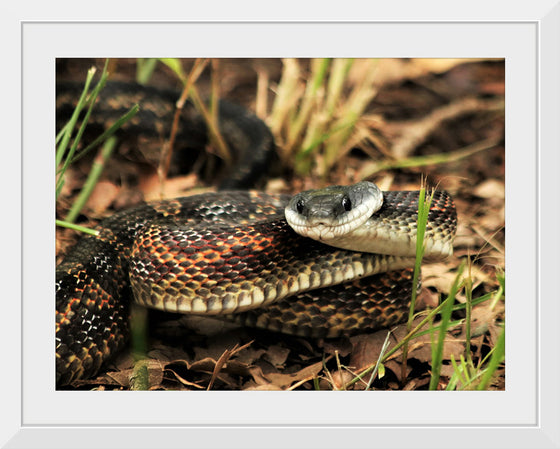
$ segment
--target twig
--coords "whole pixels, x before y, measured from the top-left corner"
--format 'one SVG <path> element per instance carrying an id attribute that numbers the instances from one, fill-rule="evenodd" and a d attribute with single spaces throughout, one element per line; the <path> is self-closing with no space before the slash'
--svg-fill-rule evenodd
<path id="1" fill-rule="evenodd" d="M 194 64 L 193 68 L 189 74 L 180 97 L 176 104 L 176 108 L 169 140 L 162 153 L 158 170 L 158 174 L 162 187 L 163 185 L 168 173 L 175 140 L 178 131 L 179 121 L 183 107 L 187 99 L 192 86 L 201 74 L 209 60 L 197 59 Z"/>

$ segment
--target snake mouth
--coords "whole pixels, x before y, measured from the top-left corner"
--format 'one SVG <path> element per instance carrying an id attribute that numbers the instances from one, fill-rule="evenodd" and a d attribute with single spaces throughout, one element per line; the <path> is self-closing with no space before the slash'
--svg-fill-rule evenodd
<path id="1" fill-rule="evenodd" d="M 362 182 L 351 186 L 333 186 L 321 189 L 311 190 L 295 195 L 285 209 L 285 215 L 288 223 L 297 233 L 303 236 L 327 243 L 334 239 L 345 236 L 361 226 L 380 208 L 383 202 L 383 194 L 375 184 L 368 182 Z"/>

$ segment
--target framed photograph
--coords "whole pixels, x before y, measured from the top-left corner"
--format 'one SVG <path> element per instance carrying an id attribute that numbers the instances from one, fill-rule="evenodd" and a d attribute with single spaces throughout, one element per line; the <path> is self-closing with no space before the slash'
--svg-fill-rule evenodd
<path id="1" fill-rule="evenodd" d="M 441 10 L 435 2 L 402 11 L 388 5 L 360 14 L 326 10 L 320 21 L 309 11 L 294 12 L 281 21 L 248 13 L 225 17 L 227 9 L 195 8 L 184 21 L 164 14 L 130 22 L 120 7 L 95 21 L 62 15 L 60 20 L 32 20 L 24 13 L 7 18 L 6 37 L 16 41 L 12 60 L 22 62 L 6 82 L 22 88 L 8 92 L 11 111 L 21 110 L 21 126 L 8 130 L 13 139 L 8 159 L 7 193 L 21 181 L 21 196 L 8 193 L 7 207 L 21 211 L 21 223 L 11 222 L 7 254 L 21 254 L 21 271 L 9 276 L 2 335 L 6 350 L 3 373 L 5 421 L 0 440 L 5 447 L 183 447 L 281 447 L 304 444 L 308 447 L 365 447 L 375 441 L 386 447 L 472 447 L 473 440 L 497 447 L 559 447 L 557 369 L 558 309 L 551 283 L 558 268 L 556 227 L 558 180 L 558 101 L 560 5 L 542 1 L 519 9 L 503 4 L 471 6 L 469 13 Z M 416 191 L 427 174 L 427 185 L 436 189 L 427 219 L 427 240 L 440 233 L 454 238 L 454 254 L 442 262 L 434 252 L 448 243 L 425 243 L 422 286 L 415 289 L 414 258 L 420 258 L 414 236 L 412 253 L 355 259 L 353 248 L 342 247 L 338 272 L 307 274 L 323 264 L 324 231 L 318 243 L 300 243 L 285 227 L 284 208 L 300 213 L 312 205 L 308 197 L 293 194 L 334 184 L 360 186 L 341 193 L 337 214 L 357 210 L 366 196 L 361 181 L 374 181 L 383 192 L 384 211 L 403 206 L 390 191 Z M 145 318 L 133 308 L 134 321 L 150 320 L 149 339 L 140 362 L 126 350 L 129 308 L 120 325 L 106 273 L 117 274 L 124 264 L 131 295 L 151 309 L 200 312 L 198 300 L 168 299 L 196 295 L 213 298 L 203 305 L 209 310 L 217 303 L 246 315 L 229 319 L 267 328 L 254 330 L 227 324 L 188 323 L 190 336 L 193 326 L 218 326 L 218 332 L 191 338 L 153 334 L 152 327 L 175 331 L 177 324 L 156 311 Z M 361 295 L 359 312 L 335 311 L 309 285 L 344 276 L 362 287 L 348 272 L 359 264 L 357 277 L 373 275 L 384 296 L 368 307 Z M 93 229 L 104 246 L 69 249 L 79 240 L 68 222 Z M 205 210 L 204 233 L 174 220 L 185 209 Z M 297 293 L 298 313 L 289 304 L 248 310 L 247 302 L 270 301 Z M 77 112 L 84 87 L 98 99 L 84 106 L 88 131 L 82 134 Z M 226 216 L 257 205 L 250 218 L 265 212 L 266 227 L 243 216 L 232 224 Z M 178 230 L 205 244 L 183 253 Z M 281 270 L 289 256 L 298 260 L 294 280 Z M 256 266 L 270 278 L 283 280 L 280 287 L 252 277 Z M 185 272 L 175 273 L 163 253 L 176 255 Z M 83 194 L 99 166 L 103 169 L 89 193 Z M 244 167 L 255 158 L 261 163 L 248 176 Z M 147 206 L 159 222 L 143 221 Z M 135 241 L 123 240 L 123 233 L 134 227 Z M 410 296 L 428 306 L 409 309 Z M 138 279 L 150 277 L 151 290 L 145 291 Z M 274 154 L 260 157 L 260 146 L 269 146 Z M 227 272 L 213 267 L 214 258 L 229 267 Z M 413 209 L 413 233 L 422 228 Z M 228 298 L 216 300 L 213 294 L 226 289 Z M 340 290 L 334 291 L 336 301 L 347 303 Z M 217 256 L 207 248 L 228 247 Z M 154 272 L 168 283 L 155 285 Z M 177 227 L 163 232 L 164 223 Z"/>

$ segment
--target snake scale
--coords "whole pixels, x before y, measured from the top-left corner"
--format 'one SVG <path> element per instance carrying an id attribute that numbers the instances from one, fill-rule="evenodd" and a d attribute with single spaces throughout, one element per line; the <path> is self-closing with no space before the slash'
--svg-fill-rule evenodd
<path id="1" fill-rule="evenodd" d="M 407 314 L 412 287 L 418 191 L 383 192 L 376 212 L 367 211 L 361 229 L 368 228 L 367 236 L 358 239 L 360 251 L 337 248 L 325 244 L 325 222 L 335 216 L 338 230 L 347 227 L 348 216 L 361 209 L 364 186 L 371 190 L 370 182 L 304 197 L 231 189 L 245 186 L 254 180 L 253 170 L 259 171 L 271 157 L 254 150 L 261 146 L 266 153 L 272 145 L 270 134 L 254 115 L 229 106 L 221 107 L 221 131 L 237 150 L 236 174 L 221 181 L 226 190 L 147 204 L 117 213 L 97 224 L 98 235 L 82 237 L 56 269 L 56 382 L 59 387 L 97 374 L 105 362 L 127 344 L 130 301 L 164 311 L 208 315 L 216 315 L 248 325 L 309 337 L 331 337 L 387 327 L 402 321 Z M 427 258 L 440 259 L 450 254 L 456 226 L 456 213 L 450 194 L 436 190 L 429 212 L 427 232 Z M 287 211 L 319 222 L 319 241 L 297 234 L 286 219 Z M 397 248 L 396 252 L 365 248 L 373 240 L 385 240 L 384 247 Z M 189 110 L 181 129 L 189 129 L 197 120 Z M 64 103 L 61 99 L 73 89 L 58 88 L 57 107 Z M 139 101 L 143 88 L 137 88 L 133 101 Z M 141 119 L 128 132 L 140 132 Z M 125 97 L 132 91 L 128 87 L 118 95 Z M 157 98 L 157 91 L 148 89 L 150 98 Z M 164 92 L 158 101 L 170 95 Z"/>

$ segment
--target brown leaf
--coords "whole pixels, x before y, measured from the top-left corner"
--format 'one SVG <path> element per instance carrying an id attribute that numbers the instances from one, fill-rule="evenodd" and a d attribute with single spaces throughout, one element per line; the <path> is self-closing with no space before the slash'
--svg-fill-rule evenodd
<path id="1" fill-rule="evenodd" d="M 293 386 L 294 383 L 300 383 L 304 381 L 310 380 L 317 376 L 322 369 L 324 363 L 320 362 L 315 363 L 315 364 L 305 367 L 297 372 L 292 374 L 271 374 L 267 376 L 274 385 L 281 387 Z"/>
<path id="2" fill-rule="evenodd" d="M 216 364 L 216 360 L 209 357 L 196 361 L 191 364 L 187 364 L 187 368 L 190 370 L 208 373 L 212 373 Z"/>
<path id="3" fill-rule="evenodd" d="M 353 348 L 349 364 L 352 369 L 358 372 L 376 363 L 385 340 L 387 336 L 387 330 L 383 330 L 372 334 L 361 334 L 350 338 Z M 394 337 L 391 334 L 391 344 L 394 345 L 395 343 Z"/>
<path id="4" fill-rule="evenodd" d="M 432 359 L 432 337 L 436 342 L 439 330 L 435 334 L 433 338 L 429 333 L 412 339 L 410 340 L 408 348 L 408 357 L 417 359 L 422 362 L 426 362 L 430 363 Z M 450 360 L 450 356 L 453 355 L 457 361 L 459 355 L 464 353 L 464 340 L 455 337 L 447 333 L 444 340 L 443 355 L 443 360 Z M 399 342 L 406 334 L 406 328 L 402 325 L 399 329 L 395 330 L 395 336 Z M 398 357 L 402 353 L 401 349 L 394 354 Z"/>
<path id="5" fill-rule="evenodd" d="M 119 193 L 120 187 L 109 181 L 100 180 L 95 186 L 86 204 L 86 207 L 93 211 L 97 215 L 101 214 L 107 210 Z"/>
<path id="6" fill-rule="evenodd" d="M 272 345 L 267 350 L 264 355 L 264 359 L 271 363 L 274 367 L 283 367 L 290 352 L 291 351 L 287 348 L 276 345 Z"/>
<path id="7" fill-rule="evenodd" d="M 254 349 L 249 347 L 239 352 L 236 360 L 242 363 L 249 365 L 253 364 L 259 359 L 266 353 L 266 349 Z"/>
<path id="8" fill-rule="evenodd" d="M 400 382 L 402 381 L 401 377 L 402 373 L 402 357 L 399 358 L 387 361 L 385 364 L 385 368 L 391 370 L 395 375 L 399 381 Z M 406 375 L 407 379 L 412 371 L 412 368 L 407 364 Z"/>
<path id="9" fill-rule="evenodd" d="M 495 308 L 489 303 L 482 304 L 473 308 L 471 319 L 471 335 L 474 337 L 488 333 L 491 345 L 494 345 L 502 331 L 502 327 L 497 319 L 503 316 L 504 310 L 504 303 L 501 301 L 496 304 Z M 463 334 L 465 331 L 466 323 L 463 327 Z"/>
<path id="10" fill-rule="evenodd" d="M 333 389 L 338 390 L 345 390 L 345 385 L 349 383 L 355 376 L 355 375 L 346 370 L 342 369 L 338 370 L 331 374 L 330 379 Z"/>
<path id="11" fill-rule="evenodd" d="M 283 391 L 283 389 L 277 386 L 270 383 L 266 383 L 268 384 L 264 384 L 255 386 L 251 386 L 243 389 L 245 391 Z"/>
<path id="12" fill-rule="evenodd" d="M 322 343 L 322 347 L 325 354 L 329 354 L 334 355 L 337 353 L 342 357 L 344 357 L 351 353 L 353 349 L 353 346 L 349 338 L 340 338 L 335 340 L 326 340 Z"/>
<path id="13" fill-rule="evenodd" d="M 194 382 L 188 381 L 188 380 L 184 378 L 174 370 L 170 368 L 167 368 L 167 371 L 171 373 L 175 378 L 178 381 L 182 384 L 186 386 L 195 388 L 200 389 L 205 389 L 205 387 Z"/>
<path id="14" fill-rule="evenodd" d="M 323 364 L 321 361 L 290 374 L 273 373 L 269 373 L 265 375 L 262 372 L 258 367 L 251 368 L 251 373 L 258 386 L 264 386 L 273 385 L 272 389 L 285 389 L 312 379 L 318 375 L 322 368 Z"/>
<path id="15" fill-rule="evenodd" d="M 190 359 L 187 353 L 182 349 L 177 347 L 161 344 L 154 344 L 150 350 L 148 351 L 147 356 L 151 358 L 156 359 L 162 362 L 169 362 L 179 360 L 188 360 Z"/>
<path id="16" fill-rule="evenodd" d="M 435 308 L 439 303 L 439 299 L 440 295 L 436 292 L 433 292 L 427 288 L 422 288 L 420 292 L 417 297 L 415 310 L 417 311 L 426 309 L 427 308 Z"/>
<path id="17" fill-rule="evenodd" d="M 473 194 L 482 198 L 494 198 L 505 199 L 505 187 L 503 182 L 495 179 L 488 179 L 477 186 L 472 190 Z"/>
<path id="18" fill-rule="evenodd" d="M 141 178 L 140 189 L 144 194 L 146 201 L 153 201 L 168 198 L 173 198 L 181 196 L 185 196 L 185 194 L 194 194 L 193 189 L 199 181 L 196 174 L 192 174 L 166 179 L 163 186 L 158 175 L 155 173 L 151 175 Z"/>
<path id="19" fill-rule="evenodd" d="M 448 378 L 448 379 L 452 377 L 455 372 L 455 370 L 452 364 L 442 364 L 440 368 L 440 376 L 443 376 Z"/>
<path id="20" fill-rule="evenodd" d="M 424 386 L 429 384 L 431 378 L 427 377 L 423 377 L 425 378 L 416 378 L 412 379 L 404 386 L 402 390 L 405 391 L 411 391 L 416 390 Z"/>
<path id="21" fill-rule="evenodd" d="M 236 353 L 245 348 L 249 346 L 253 342 L 249 342 L 249 343 L 241 347 L 236 344 L 233 348 L 225 351 L 216 362 L 214 367 L 210 381 L 207 388 L 209 390 L 211 389 L 220 371 L 225 365 Z"/>
<path id="22" fill-rule="evenodd" d="M 265 376 L 262 371 L 262 369 L 258 366 L 253 366 L 249 368 L 249 372 L 253 378 L 256 385 L 266 385 L 270 384 L 270 382 Z"/>

